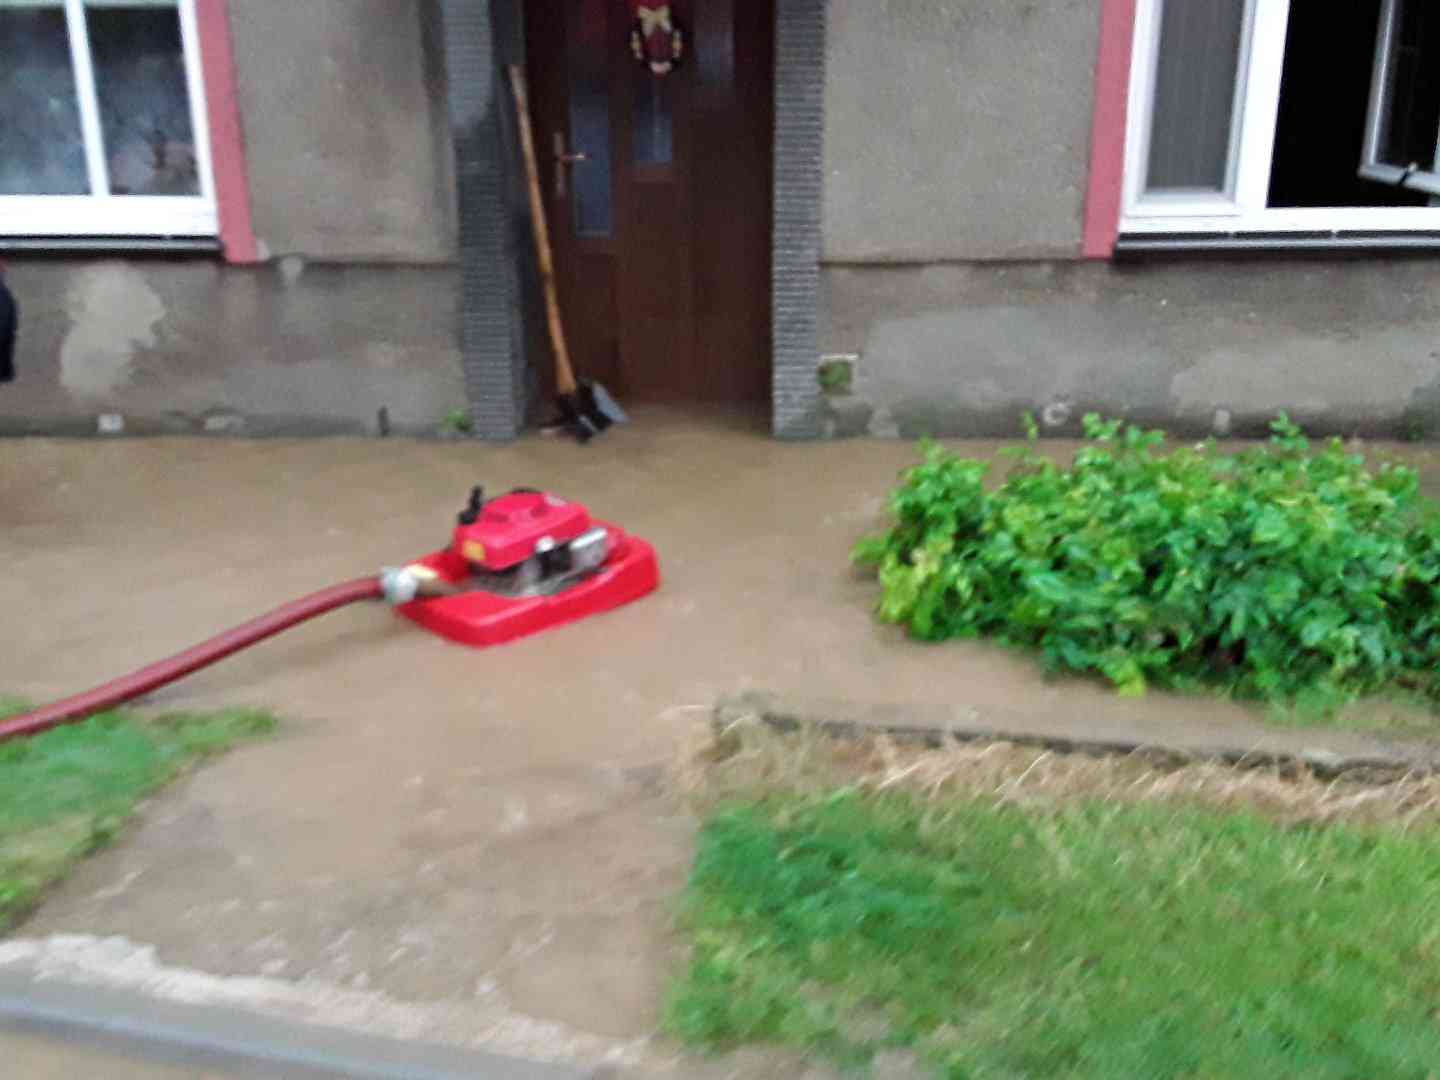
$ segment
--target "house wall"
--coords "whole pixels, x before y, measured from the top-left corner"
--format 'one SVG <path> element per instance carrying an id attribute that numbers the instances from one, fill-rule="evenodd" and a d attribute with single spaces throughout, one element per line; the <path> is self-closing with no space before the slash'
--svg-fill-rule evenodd
<path id="1" fill-rule="evenodd" d="M 0 433 L 95 431 L 99 415 L 121 413 L 129 432 L 372 433 L 384 408 L 395 432 L 432 432 L 446 415 L 467 405 L 456 334 L 458 292 L 452 168 L 438 0 L 308 0 L 303 4 L 277 4 L 270 0 L 228 0 L 253 211 L 263 262 L 255 266 L 227 266 L 214 256 L 11 255 L 7 281 L 21 303 L 22 318 L 17 381 L 0 389 Z"/>
<path id="2" fill-rule="evenodd" d="M 828 0 L 818 352 L 858 357 L 855 393 L 827 400 L 818 428 L 826 434 L 1013 434 L 1021 410 L 1034 410 L 1054 433 L 1074 433 L 1085 410 L 1128 415 L 1188 432 L 1256 432 L 1282 407 L 1319 429 L 1440 436 L 1440 264 L 1427 257 L 1186 259 L 1125 265 L 1080 259 L 1100 17 L 1097 0 Z M 253 210 L 263 263 L 229 267 L 213 257 L 11 256 L 8 280 L 23 306 L 18 382 L 0 388 L 0 433 L 94 431 L 99 415 L 121 413 L 130 432 L 373 433 L 383 409 L 394 432 L 429 432 L 468 401 L 456 339 L 460 286 L 439 0 L 308 0 L 304 5 L 228 0 Z M 522 198 L 512 160 L 504 165 L 510 253 L 528 251 Z M 516 335 L 540 341 L 535 318 L 517 324 Z M 500 35 L 516 51 L 516 25 Z"/>
<path id="3" fill-rule="evenodd" d="M 457 274 L 445 269 L 311 263 L 299 270 L 290 262 L 252 268 L 225 267 L 212 260 L 66 259 L 17 262 L 9 276 L 23 310 L 17 381 L 0 388 L 0 433 L 94 433 L 101 414 L 121 414 L 130 434 L 183 433 L 256 434 L 369 434 L 378 432 L 382 407 L 394 432 L 432 432 L 442 416 L 466 404 L 454 339 Z"/>
<path id="4" fill-rule="evenodd" d="M 930 435 L 1014 435 L 1022 410 L 1033 410 L 1055 434 L 1074 434 L 1085 411 L 1130 416 L 1185 432 L 1257 433 L 1282 408 L 1317 430 L 1440 436 L 1440 262 L 1422 257 L 1220 259 L 1196 256 L 1129 265 L 1080 260 L 1101 4 L 1089 0 L 830 0 L 827 44 L 825 194 L 820 329 L 821 353 L 858 357 L 855 393 L 827 400 L 821 429 L 828 434 Z"/>
<path id="5" fill-rule="evenodd" d="M 1021 412 L 1031 409 L 1054 434 L 1076 434 L 1085 411 L 1127 416 L 1188 434 L 1260 434 L 1282 408 L 1314 430 L 1402 435 L 1440 435 L 1440 268 L 1431 259 L 1360 260 L 1267 260 L 1160 263 L 1117 267 L 1101 262 L 959 263 L 886 267 L 830 267 L 824 277 L 824 345 L 831 351 L 859 350 L 862 376 L 854 399 L 832 402 L 831 432 L 894 435 L 1016 435 Z"/>
<path id="6" fill-rule="evenodd" d="M 443 53 L 436 6 L 429 0 L 314 0 L 280 5 L 272 0 L 229 0 L 257 238 L 274 257 L 295 254 L 311 260 L 447 262 L 455 255 L 452 155 L 445 111 Z"/>
<path id="7" fill-rule="evenodd" d="M 824 228 L 824 257 L 831 262 L 895 262 L 1070 257 L 1079 252 L 1099 21 L 1094 0 L 830 0 L 827 25 Z"/>

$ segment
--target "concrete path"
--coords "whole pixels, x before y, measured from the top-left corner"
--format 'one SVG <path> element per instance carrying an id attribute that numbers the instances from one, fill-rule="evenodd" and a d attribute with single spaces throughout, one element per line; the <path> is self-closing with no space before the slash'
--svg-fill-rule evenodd
<path id="1" fill-rule="evenodd" d="M 245 1011 L 163 1001 L 147 995 L 56 982 L 18 968 L 0 973 L 0 1057 L 6 1078 L 72 1080 L 320 1080 L 593 1080 L 592 1070 L 534 1063 L 477 1051 L 393 1039 L 256 1015 Z"/>
<path id="2" fill-rule="evenodd" d="M 0 650 L 0 689 L 41 700 L 91 686 L 305 592 L 441 546 L 471 484 L 541 486 L 578 499 L 657 544 L 666 581 L 660 594 L 625 610 L 493 652 L 472 652 L 431 638 L 377 606 L 344 610 L 189 679 L 154 699 L 164 709 L 251 703 L 273 707 L 288 721 L 280 738 L 230 755 L 157 800 L 128 839 L 84 865 L 12 942 L 59 977 L 226 1004 L 550 1060 L 705 1074 L 652 1039 L 663 977 L 675 960 L 665 905 L 684 877 L 692 824 L 659 788 L 657 768 L 722 695 L 751 688 L 862 701 L 1025 710 L 1055 726 L 1100 714 L 1163 735 L 1210 724 L 1251 731 L 1255 716 L 1233 705 L 1158 698 L 1125 702 L 1090 684 L 1046 684 L 1029 662 L 979 646 L 918 647 L 870 619 L 875 587 L 846 568 L 850 544 L 876 524 L 888 488 L 915 450 L 901 443 L 776 444 L 747 422 L 701 424 L 665 413 L 647 413 L 587 447 L 538 437 L 509 448 L 396 441 L 237 442 L 189 440 L 0 443 L 0 610 L 10 613 Z"/>

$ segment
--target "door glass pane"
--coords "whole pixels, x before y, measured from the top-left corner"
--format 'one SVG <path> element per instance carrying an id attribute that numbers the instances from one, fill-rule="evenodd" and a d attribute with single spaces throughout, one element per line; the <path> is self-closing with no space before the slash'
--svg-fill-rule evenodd
<path id="1" fill-rule="evenodd" d="M 1163 0 L 1146 189 L 1222 192 L 1229 188 L 1230 152 L 1246 0 Z"/>
<path id="2" fill-rule="evenodd" d="M 198 196 L 200 187 L 177 0 L 87 0 L 87 20 L 111 190 L 116 195 Z"/>
<path id="3" fill-rule="evenodd" d="M 638 81 L 636 89 L 634 127 L 634 154 L 637 164 L 669 164 L 673 159 L 673 118 L 669 77 L 656 77 L 645 68 L 637 65 Z"/>
<path id="4" fill-rule="evenodd" d="M 1395 37 L 1392 42 L 1387 124 L 1381 161 L 1404 168 L 1413 165 L 1429 170 L 1437 164 L 1437 138 L 1440 134 L 1440 14 L 1428 3 L 1400 0 Z"/>
<path id="5" fill-rule="evenodd" d="M 587 156 L 570 168 L 576 234 L 587 237 L 609 237 L 613 224 L 611 172 L 611 121 L 609 79 L 608 18 L 609 0 L 568 0 L 567 36 L 569 71 L 569 96 L 570 152 Z"/>
<path id="6" fill-rule="evenodd" d="M 61 0 L 42 4 L 29 0 L 0 0 L 0 195 L 73 195 L 89 193 L 87 167 L 65 16 Z"/>

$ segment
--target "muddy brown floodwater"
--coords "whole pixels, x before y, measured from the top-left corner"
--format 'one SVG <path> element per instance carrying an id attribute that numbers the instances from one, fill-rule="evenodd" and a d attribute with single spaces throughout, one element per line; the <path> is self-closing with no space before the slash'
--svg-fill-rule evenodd
<path id="1" fill-rule="evenodd" d="M 648 411 L 587 447 L 535 437 L 509 447 L 391 440 L 248 441 L 0 441 L 1 690 L 42 700 L 91 686 L 308 591 L 442 546 L 470 485 L 542 487 L 576 499 L 656 544 L 665 580 L 660 593 L 618 612 L 486 653 L 443 643 L 377 606 L 352 607 L 285 635 L 156 695 L 151 704 L 168 710 L 245 703 L 273 707 L 286 722 L 281 736 L 225 757 L 156 800 L 127 839 L 83 866 L 17 936 L 96 935 L 154 947 L 157 968 L 256 979 L 250 988 L 300 985 L 373 998 L 375 1025 L 575 1059 L 659 1060 L 649 1037 L 667 967 L 675 961 L 665 905 L 685 876 L 692 824 L 655 785 L 655 771 L 721 694 L 751 687 L 827 697 L 1013 707 L 1083 726 L 1087 714 L 1128 717 L 1156 731 L 1197 724 L 1246 728 L 1256 716 L 1236 705 L 1161 697 L 1126 702 L 1089 683 L 1047 683 L 1028 661 L 977 645 L 918 646 L 870 618 L 876 587 L 847 568 L 850 545 L 879 522 L 888 488 L 916 449 L 900 442 L 778 444 L 751 424 Z M 327 1015 L 320 1004 L 310 1018 L 345 1022 L 355 1010 Z"/>

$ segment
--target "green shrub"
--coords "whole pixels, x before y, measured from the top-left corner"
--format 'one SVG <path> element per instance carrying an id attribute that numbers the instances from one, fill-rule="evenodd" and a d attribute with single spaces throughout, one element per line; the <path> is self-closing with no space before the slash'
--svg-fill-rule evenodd
<path id="1" fill-rule="evenodd" d="M 439 422 L 438 429 L 442 435 L 453 436 L 460 436 L 472 434 L 474 429 L 473 419 L 468 409 L 454 409 Z"/>
<path id="2" fill-rule="evenodd" d="M 896 521 L 889 532 L 856 545 L 855 560 L 877 567 L 882 590 L 879 615 L 925 640 L 979 637 L 1038 650 L 1051 670 L 1100 673 L 1126 694 L 1140 694 L 1148 684 L 1185 689 L 1207 686 L 1274 702 L 1332 705 L 1399 684 L 1434 695 L 1440 642 L 1440 513 L 1418 493 L 1417 473 L 1388 463 L 1373 471 L 1335 439 L 1315 454 L 1299 429 L 1282 415 L 1268 445 L 1235 455 L 1220 454 L 1212 443 L 1160 454 L 1164 434 L 1086 416 L 1087 444 L 1067 469 L 1021 448 L 1017 466 L 995 491 L 985 488 L 988 466 L 927 445 L 923 463 L 905 472 L 891 502 Z"/>

